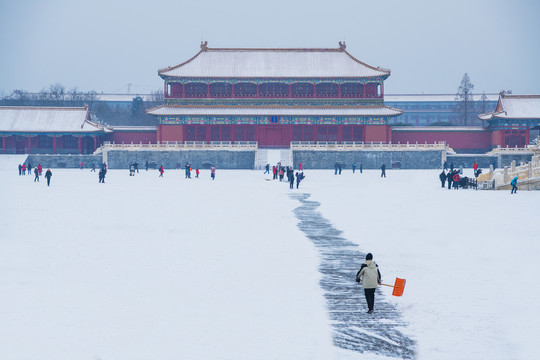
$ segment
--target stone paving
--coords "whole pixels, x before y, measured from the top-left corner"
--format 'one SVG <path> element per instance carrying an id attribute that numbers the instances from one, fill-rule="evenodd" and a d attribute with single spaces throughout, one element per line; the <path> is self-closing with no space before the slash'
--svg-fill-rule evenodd
<path id="1" fill-rule="evenodd" d="M 375 297 L 375 313 L 367 314 L 367 307 L 362 286 L 355 281 L 356 274 L 365 258 L 365 254 L 358 251 L 358 246 L 341 236 L 342 232 L 336 228 L 315 209 L 321 204 L 314 201 L 308 201 L 310 194 L 290 194 L 291 198 L 300 201 L 301 205 L 293 211 L 300 222 L 298 226 L 314 244 L 319 252 L 321 261 L 319 269 L 322 275 L 320 284 L 324 292 L 333 329 L 334 344 L 339 347 L 361 353 L 365 352 L 406 359 L 415 359 L 415 344 L 413 340 L 403 334 L 399 329 L 408 326 L 401 318 L 400 314 L 394 306 L 386 301 L 382 291 L 377 289 Z M 384 280 L 384 267 L 381 271 Z"/>

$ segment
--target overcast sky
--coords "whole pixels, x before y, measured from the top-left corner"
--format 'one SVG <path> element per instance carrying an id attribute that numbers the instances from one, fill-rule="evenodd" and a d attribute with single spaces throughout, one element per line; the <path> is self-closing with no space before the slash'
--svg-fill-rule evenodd
<path id="1" fill-rule="evenodd" d="M 516 94 L 540 94 L 540 0 L 379 0 L 375 1 L 355 0 L 272 0 L 268 1 L 246 0 L 175 1 L 171 0 L 124 1 L 106 0 L 79 1 L 75 0 L 0 0 L 0 95 L 8 95 L 15 89 L 38 91 L 57 82 L 66 87 L 108 93 L 126 93 L 131 82 L 131 94 L 145 93 L 162 88 L 163 80 L 157 76 L 157 69 L 184 62 L 199 51 L 201 40 L 208 41 L 208 47 L 295 47 L 338 48 L 338 41 L 346 41 L 348 51 L 358 59 L 372 65 L 391 69 L 391 75 L 384 85 L 386 94 L 455 93 L 464 73 L 468 73 L 477 93 L 511 89 Z"/>

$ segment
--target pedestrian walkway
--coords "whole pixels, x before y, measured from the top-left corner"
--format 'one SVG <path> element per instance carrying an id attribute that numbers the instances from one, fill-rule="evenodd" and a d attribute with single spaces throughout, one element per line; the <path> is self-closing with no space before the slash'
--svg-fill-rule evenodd
<path id="1" fill-rule="evenodd" d="M 386 301 L 381 290 L 377 290 L 375 300 L 375 312 L 371 314 L 366 314 L 367 308 L 362 287 L 355 282 L 355 276 L 365 258 L 365 254 L 359 253 L 357 245 L 341 236 L 342 232 L 334 228 L 316 209 L 321 205 L 317 202 L 307 200 L 310 194 L 289 194 L 291 198 L 300 201 L 301 205 L 293 211 L 300 222 L 298 226 L 314 244 L 319 252 L 321 261 L 319 269 L 322 275 L 320 284 L 324 292 L 333 329 L 333 337 L 335 346 L 362 353 L 366 352 L 406 359 L 411 359 L 415 357 L 415 344 L 413 340 L 401 333 L 398 328 L 408 326 L 402 319 L 400 314 L 394 306 Z M 384 279 L 384 267 L 379 264 Z"/>

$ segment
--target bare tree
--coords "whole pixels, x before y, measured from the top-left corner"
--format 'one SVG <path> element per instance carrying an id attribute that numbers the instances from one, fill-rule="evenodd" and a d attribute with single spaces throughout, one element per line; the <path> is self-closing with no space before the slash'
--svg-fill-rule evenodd
<path id="1" fill-rule="evenodd" d="M 474 85 L 470 82 L 470 78 L 466 72 L 463 77 L 460 85 L 457 92 L 455 100 L 457 101 L 454 111 L 458 113 L 458 118 L 462 118 L 462 123 L 466 126 L 472 116 L 474 116 L 474 109 L 472 89 L 474 88 Z"/>

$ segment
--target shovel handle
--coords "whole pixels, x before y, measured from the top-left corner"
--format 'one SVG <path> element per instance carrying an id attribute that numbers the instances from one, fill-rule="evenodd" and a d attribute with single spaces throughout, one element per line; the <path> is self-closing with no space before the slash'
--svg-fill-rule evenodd
<path id="1" fill-rule="evenodd" d="M 390 285 L 382 283 L 379 285 L 382 285 L 390 287 L 395 287 L 392 285 Z"/>

